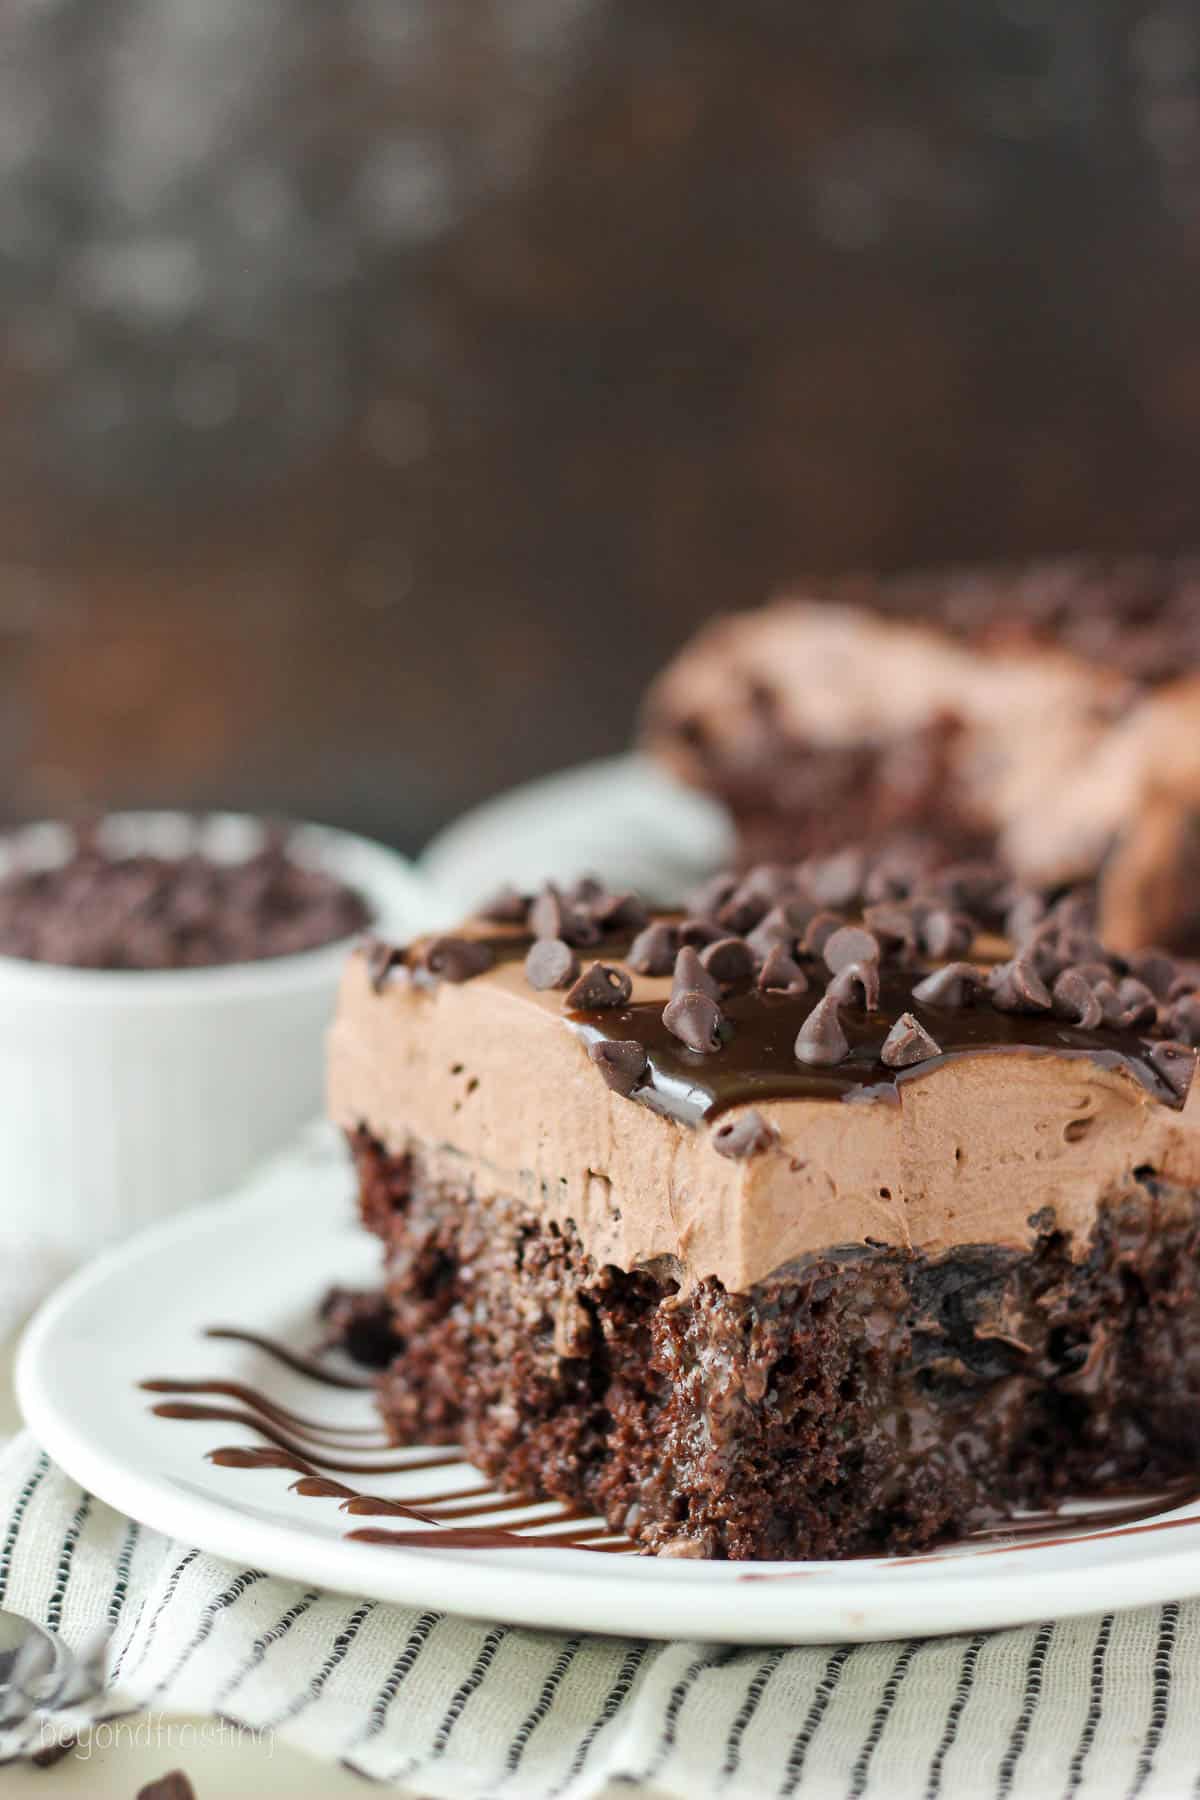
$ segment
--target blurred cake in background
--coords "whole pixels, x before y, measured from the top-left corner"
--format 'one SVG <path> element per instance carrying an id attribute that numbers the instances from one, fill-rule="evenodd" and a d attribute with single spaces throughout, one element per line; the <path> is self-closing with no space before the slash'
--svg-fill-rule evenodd
<path id="1" fill-rule="evenodd" d="M 1160 944 L 1188 953 L 1200 948 L 1200 561 L 1078 559 L 1023 567 L 812 584 L 755 612 L 722 617 L 702 630 L 652 686 L 644 710 L 643 743 L 678 778 L 722 800 L 733 816 L 741 862 L 786 861 L 871 840 L 939 864 L 998 854 L 1021 881 L 1042 888 L 1095 880 L 1102 932 L 1118 949 Z"/>

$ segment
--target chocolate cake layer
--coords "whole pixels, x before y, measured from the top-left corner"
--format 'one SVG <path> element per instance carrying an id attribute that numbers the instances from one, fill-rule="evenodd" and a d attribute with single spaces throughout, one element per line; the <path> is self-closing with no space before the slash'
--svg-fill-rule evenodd
<path id="1" fill-rule="evenodd" d="M 739 1295 L 709 1277 L 684 1294 L 668 1264 L 624 1271 L 590 1258 L 570 1224 L 559 1229 L 508 1196 L 441 1179 L 419 1156 L 392 1158 L 364 1132 L 353 1138 L 365 1219 L 384 1241 L 392 1329 L 400 1345 L 379 1386 L 381 1413 L 398 1442 L 460 1442 L 471 1461 L 510 1491 L 582 1504 L 656 1553 L 744 1558 L 832 1557 L 914 1548 L 995 1522 L 1011 1510 L 1130 1481 L 1167 1482 L 1200 1464 L 1200 1197 L 1141 1172 L 1110 1198 L 1084 1244 L 1069 1244 L 1047 1216 L 1036 1221 L 1028 1251 L 973 1245 L 938 1256 L 865 1245 L 801 1257 Z"/>
<path id="2" fill-rule="evenodd" d="M 683 779 L 723 800 L 735 820 L 743 862 L 796 858 L 852 844 L 907 838 L 921 844 L 933 861 L 999 853 L 1020 878 L 1043 886 L 1098 880 L 1107 941 L 1126 950 L 1162 940 L 1181 951 L 1200 947 L 1196 876 L 1200 855 L 1200 588 L 1193 565 L 1166 572 L 1156 590 L 1143 566 L 1056 565 L 1006 573 L 963 572 L 884 583 L 842 582 L 711 624 L 668 667 L 646 698 L 643 738 L 649 750 Z"/>
<path id="3" fill-rule="evenodd" d="M 1161 956 L 1128 959 L 1103 950 L 1078 899 L 1048 905 L 980 865 L 929 876 L 838 858 L 713 882 L 687 915 L 648 917 L 635 899 L 592 884 L 499 899 L 491 917 L 405 949 L 370 945 L 350 960 L 331 1042 L 331 1109 L 357 1149 L 363 1217 L 385 1242 L 386 1328 L 399 1347 L 379 1387 L 384 1414 L 399 1439 L 457 1439 L 489 1473 L 523 1490 L 594 1505 L 649 1548 L 728 1556 L 823 1555 L 922 1543 L 1072 1484 L 1178 1471 L 1199 1449 L 1189 1413 L 1199 1381 L 1200 1103 L 1191 1088 L 1200 1023 L 1195 971 Z"/>

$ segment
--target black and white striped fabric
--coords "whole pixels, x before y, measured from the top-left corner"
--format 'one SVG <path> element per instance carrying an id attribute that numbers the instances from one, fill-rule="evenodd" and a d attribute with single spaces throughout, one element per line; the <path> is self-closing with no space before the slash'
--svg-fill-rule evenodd
<path id="1" fill-rule="evenodd" d="M 222 1716 L 389 1784 L 401 1793 L 464 1800 L 593 1800 L 600 1796 L 706 1797 L 829 1796 L 891 1800 L 1047 1800 L 1050 1796 L 1160 1800 L 1200 1795 L 1200 1602 L 986 1635 L 871 1645 L 759 1650 L 695 1643 L 665 1645 L 534 1632 L 323 1594 L 222 1562 L 135 1525 L 80 1491 L 25 1436 L 0 1455 L 0 1604 L 50 1627 L 76 1648 L 109 1628 L 109 1689 L 81 1716 L 76 1712 L 0 1733 L 0 1759 L 28 1754 L 72 1729 L 132 1709 Z"/>

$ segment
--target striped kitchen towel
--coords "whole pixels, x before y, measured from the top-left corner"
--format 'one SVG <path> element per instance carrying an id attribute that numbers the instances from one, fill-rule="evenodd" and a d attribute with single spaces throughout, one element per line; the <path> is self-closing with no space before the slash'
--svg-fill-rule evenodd
<path id="1" fill-rule="evenodd" d="M 1046 1800 L 1052 1796 L 1161 1800 L 1200 1795 L 1200 1602 L 990 1634 L 869 1645 L 763 1649 L 696 1643 L 660 1644 L 529 1631 L 324 1594 L 225 1563 L 141 1527 L 87 1496 L 23 1436 L 0 1455 L 0 1604 L 49 1628 L 75 1649 L 106 1633 L 106 1685 L 98 1698 L 0 1728 L 0 1758 L 30 1755 L 128 1710 L 215 1715 L 350 1767 L 405 1794 L 466 1800 L 579 1800 L 599 1796 L 707 1797 L 878 1796 L 886 1800 Z"/>

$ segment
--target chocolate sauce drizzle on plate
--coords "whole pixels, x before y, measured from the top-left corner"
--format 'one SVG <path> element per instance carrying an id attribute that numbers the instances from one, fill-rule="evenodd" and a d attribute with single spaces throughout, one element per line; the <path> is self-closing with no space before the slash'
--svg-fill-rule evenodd
<path id="1" fill-rule="evenodd" d="M 459 1449 L 398 1450 L 375 1425 L 340 1425 L 295 1411 L 255 1385 L 229 1377 L 193 1378 L 153 1377 L 138 1384 L 144 1392 L 162 1396 L 150 1409 L 160 1419 L 238 1425 L 255 1433 L 260 1443 L 224 1445 L 207 1452 L 208 1460 L 224 1468 L 283 1470 L 297 1476 L 290 1488 L 301 1495 L 335 1500 L 349 1516 L 403 1520 L 403 1527 L 365 1526 L 346 1532 L 349 1539 L 401 1548 L 490 1549 L 568 1548 L 627 1555 L 636 1549 L 630 1540 L 576 1506 L 506 1495 L 482 1475 L 470 1486 L 439 1485 L 402 1499 L 365 1491 L 336 1477 L 471 1469 Z M 1200 1503 L 1199 1474 L 1153 1494 L 1109 1491 L 1072 1510 L 1044 1510 L 993 1522 L 962 1537 L 909 1556 L 853 1559 L 879 1561 L 889 1569 L 903 1569 L 970 1556 L 999 1555 L 1168 1530 L 1200 1527 L 1200 1511 L 1183 1517 L 1163 1516 Z M 204 1336 L 250 1345 L 280 1366 L 328 1388 L 370 1390 L 370 1378 L 350 1374 L 265 1335 L 230 1327 L 213 1327 Z M 798 1579 L 812 1571 L 747 1571 L 739 1580 Z M 537 1508 L 540 1516 L 514 1524 L 469 1524 L 464 1521 L 511 1517 Z"/>
<path id="2" fill-rule="evenodd" d="M 488 1549 L 571 1548 L 622 1554 L 632 1550 L 629 1540 L 580 1508 L 507 1495 L 482 1477 L 471 1486 L 446 1486 L 444 1477 L 436 1487 L 401 1499 L 368 1492 L 335 1477 L 471 1469 L 460 1450 L 397 1451 L 378 1427 L 342 1425 L 296 1412 L 253 1384 L 227 1377 L 197 1378 L 152 1377 L 138 1384 L 143 1391 L 162 1396 L 150 1409 L 158 1418 L 237 1425 L 248 1429 L 264 1442 L 221 1446 L 208 1452 L 208 1460 L 224 1468 L 285 1470 L 297 1475 L 291 1489 L 309 1497 L 335 1499 L 350 1516 L 404 1520 L 404 1528 L 360 1527 L 346 1533 L 349 1539 L 404 1548 Z M 204 1336 L 248 1344 L 278 1364 L 318 1385 L 343 1390 L 372 1388 L 370 1379 L 346 1373 L 262 1334 L 229 1327 L 213 1327 Z M 462 1523 L 476 1518 L 501 1519 L 536 1510 L 540 1515 L 511 1525 Z"/>
<path id="3" fill-rule="evenodd" d="M 890 1572 L 973 1557 L 996 1556 L 1175 1530 L 1200 1527 L 1200 1510 L 1183 1517 L 1166 1516 L 1200 1502 L 1200 1476 L 1193 1475 L 1149 1496 L 1117 1489 L 1094 1497 L 1083 1507 L 1067 1501 L 1060 1510 L 1045 1509 L 999 1520 L 923 1552 L 881 1558 L 868 1554 L 852 1561 L 877 1561 Z M 798 1578 L 810 1571 L 748 1571 L 738 1577 L 744 1581 L 770 1581 Z"/>

